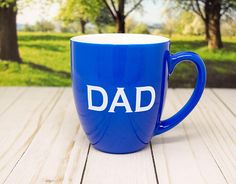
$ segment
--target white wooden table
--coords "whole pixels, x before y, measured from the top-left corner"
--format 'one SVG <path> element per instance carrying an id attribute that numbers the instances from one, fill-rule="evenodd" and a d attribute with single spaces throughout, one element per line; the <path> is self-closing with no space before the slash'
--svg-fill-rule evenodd
<path id="1" fill-rule="evenodd" d="M 71 88 L 23 88 L 1 87 L 0 92 L 0 183 L 15 184 L 57 183 L 90 184 L 206 184 L 236 184 L 236 89 L 206 89 L 200 103 L 188 117 L 176 128 L 160 136 L 153 138 L 151 144 L 141 151 L 133 154 L 119 155 L 106 154 L 95 150 L 88 142 L 79 123 L 73 101 Z M 192 91 L 188 89 L 168 89 L 164 118 L 176 112 L 185 102 Z"/>

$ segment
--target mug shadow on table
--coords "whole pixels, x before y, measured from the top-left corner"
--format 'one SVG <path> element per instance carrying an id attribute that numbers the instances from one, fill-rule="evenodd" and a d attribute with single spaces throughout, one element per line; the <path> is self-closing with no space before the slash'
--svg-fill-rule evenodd
<path id="1" fill-rule="evenodd" d="M 158 137 L 158 136 L 153 138 L 152 140 L 152 144 L 160 145 L 169 144 L 173 143 L 180 142 L 184 141 L 186 139 L 186 135 L 164 135 L 166 136 Z M 191 139 L 195 137 L 194 135 L 192 136 L 191 134 Z"/>
<path id="2" fill-rule="evenodd" d="M 187 141 L 199 138 L 200 135 L 196 132 L 195 132 L 188 131 L 187 135 L 185 131 L 186 129 L 188 129 L 195 128 L 193 127 L 189 127 L 185 126 L 184 128 L 182 126 L 177 125 L 177 127 L 175 127 L 171 130 L 163 134 L 153 137 L 151 141 L 153 145 L 159 145 L 170 144 L 178 142 L 182 142 L 187 140 Z M 176 134 L 176 129 L 180 129 L 179 130 L 180 133 Z M 185 122 L 188 123 L 194 123 L 192 122 Z M 170 133 L 173 131 L 174 133 L 175 134 Z"/>

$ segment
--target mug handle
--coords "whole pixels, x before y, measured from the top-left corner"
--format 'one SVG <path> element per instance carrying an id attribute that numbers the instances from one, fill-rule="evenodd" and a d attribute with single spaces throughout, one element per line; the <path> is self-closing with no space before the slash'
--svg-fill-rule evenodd
<path id="1" fill-rule="evenodd" d="M 197 70 L 198 74 L 195 88 L 190 98 L 186 104 L 174 115 L 168 119 L 162 121 L 156 126 L 154 131 L 154 135 L 158 135 L 163 133 L 171 129 L 181 122 L 193 109 L 197 104 L 201 97 L 206 83 L 206 70 L 205 65 L 203 61 L 196 53 L 190 52 L 181 52 L 171 55 L 168 61 L 169 75 L 172 73 L 176 65 L 181 62 L 186 60 L 192 62 L 195 66 Z"/>

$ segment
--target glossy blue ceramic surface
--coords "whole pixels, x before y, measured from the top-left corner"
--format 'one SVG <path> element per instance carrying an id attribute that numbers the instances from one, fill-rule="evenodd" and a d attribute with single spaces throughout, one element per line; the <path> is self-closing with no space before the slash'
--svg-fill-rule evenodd
<path id="1" fill-rule="evenodd" d="M 109 44 L 87 43 L 76 41 L 71 39 L 71 60 L 72 84 L 76 107 L 82 126 L 92 145 L 97 149 L 105 152 L 114 153 L 127 153 L 134 152 L 143 148 L 148 144 L 153 136 L 164 132 L 174 127 L 188 115 L 198 102 L 203 92 L 206 80 L 206 72 L 204 63 L 197 54 L 190 52 L 183 52 L 172 55 L 169 50 L 170 42 L 167 41 L 159 43 L 141 44 Z M 192 96 L 185 106 L 177 114 L 166 120 L 160 121 L 165 98 L 166 91 L 168 87 L 168 77 L 172 72 L 175 66 L 184 59 L 194 63 L 198 72 L 198 76 L 196 86 Z M 138 91 L 144 87 L 154 88 L 155 93 L 155 99 L 150 90 L 140 92 L 140 103 L 137 102 Z M 153 98 L 155 101 L 149 110 L 137 111 L 137 103 L 142 107 L 148 106 L 151 102 Z M 115 96 L 119 97 L 117 102 L 120 106 L 111 107 L 115 100 Z M 89 104 L 97 107 L 101 107 L 100 110 L 91 110 Z M 88 92 L 90 86 L 95 86 L 95 90 Z M 128 106 L 121 105 L 124 101 L 128 102 Z M 122 92 L 123 97 L 118 95 L 117 91 Z M 103 101 L 107 95 L 107 104 Z M 96 91 L 96 87 L 101 89 Z M 102 95 L 101 90 L 105 92 Z"/>

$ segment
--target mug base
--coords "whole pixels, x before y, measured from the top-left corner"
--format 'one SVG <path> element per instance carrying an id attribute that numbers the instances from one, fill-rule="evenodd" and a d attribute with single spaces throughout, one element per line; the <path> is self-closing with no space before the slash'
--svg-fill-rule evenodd
<path id="1" fill-rule="evenodd" d="M 145 149 L 148 144 L 146 144 L 139 148 L 134 150 L 124 151 L 125 150 L 114 151 L 103 149 L 100 148 L 95 145 L 91 144 L 93 147 L 94 148 L 99 151 L 110 154 L 129 154 L 137 152 L 142 150 Z"/>

